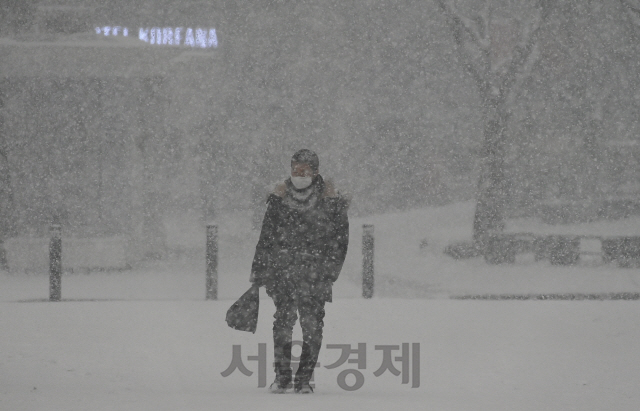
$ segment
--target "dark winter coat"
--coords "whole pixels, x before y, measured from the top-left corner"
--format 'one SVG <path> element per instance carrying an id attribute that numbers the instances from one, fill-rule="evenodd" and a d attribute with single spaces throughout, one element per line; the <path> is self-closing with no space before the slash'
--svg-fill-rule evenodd
<path id="1" fill-rule="evenodd" d="M 287 292 L 307 292 L 317 298 L 330 302 L 332 298 L 332 285 L 338 278 L 346 256 L 348 246 L 349 226 L 347 214 L 348 202 L 344 197 L 339 195 L 330 182 L 325 182 L 319 174 L 314 180 L 311 187 L 306 190 L 296 190 L 289 179 L 277 187 L 274 193 L 270 194 L 267 201 L 267 207 L 252 266 L 251 281 L 266 287 L 269 294 L 283 290 Z M 310 193 L 305 201 L 300 201 L 300 195 Z"/>

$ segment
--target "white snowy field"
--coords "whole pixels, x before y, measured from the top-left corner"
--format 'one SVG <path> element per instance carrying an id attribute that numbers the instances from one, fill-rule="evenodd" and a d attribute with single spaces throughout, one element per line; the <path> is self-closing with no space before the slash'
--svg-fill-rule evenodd
<path id="1" fill-rule="evenodd" d="M 325 410 L 329 409 L 406 410 L 637 410 L 640 405 L 640 357 L 638 353 L 640 304 L 631 301 L 476 301 L 377 298 L 371 299 L 338 299 L 327 307 L 324 343 L 315 377 L 316 391 L 313 395 L 271 395 L 258 386 L 258 364 L 246 357 L 258 354 L 258 343 L 267 343 L 268 361 L 272 360 L 270 326 L 273 306 L 268 298 L 263 300 L 258 331 L 255 335 L 227 328 L 223 318 L 229 301 L 103 301 L 47 303 L 1 303 L 0 376 L 0 410 L 277 410 L 288 409 Z M 420 387 L 412 388 L 388 371 L 376 378 L 373 373 L 382 365 L 382 353 L 374 345 L 399 345 L 403 343 L 420 343 Z M 323 367 L 338 361 L 340 350 L 328 350 L 325 344 L 348 344 L 355 349 L 358 343 L 366 343 L 367 358 L 362 389 L 346 392 L 337 383 L 338 374 L 357 365 L 346 363 L 334 370 Z M 254 375 L 246 376 L 237 370 L 225 379 L 221 374 L 231 363 L 233 345 L 241 345 L 243 363 Z M 274 377 L 268 366 L 268 384 Z"/>
<path id="2" fill-rule="evenodd" d="M 523 258 L 515 265 L 489 266 L 480 258 L 456 262 L 440 252 L 449 241 L 470 238 L 471 204 L 352 219 L 350 252 L 342 275 L 335 287 L 335 301 L 326 307 L 325 336 L 316 376 L 316 393 L 311 396 L 269 394 L 259 386 L 258 363 L 247 358 L 258 354 L 259 344 L 267 344 L 267 363 L 272 361 L 271 325 L 274 306 L 262 291 L 260 319 L 257 334 L 231 330 L 223 320 L 228 306 L 248 287 L 248 276 L 257 233 L 250 231 L 248 219 L 230 218 L 220 222 L 219 301 L 205 301 L 204 261 L 200 256 L 147 264 L 129 271 L 63 275 L 61 303 L 49 303 L 47 275 L 0 274 L 0 410 L 231 410 L 334 409 L 541 410 L 640 410 L 640 320 L 640 301 L 502 301 L 450 300 L 452 296 L 493 294 L 640 293 L 640 269 L 624 269 L 590 260 L 573 267 L 560 267 Z M 417 343 L 420 347 L 420 387 L 413 388 L 388 371 L 378 377 L 373 374 L 382 365 L 382 353 L 375 345 L 397 345 Z M 327 349 L 326 344 L 346 344 L 355 349 L 359 343 L 366 344 L 366 368 L 361 370 L 366 382 L 356 391 L 344 391 L 337 382 L 340 372 L 358 367 L 350 362 L 333 369 L 324 368 L 338 360 L 341 350 Z M 360 298 L 361 224 L 374 223 L 376 240 L 376 291 L 373 300 Z M 629 233 L 640 233 L 640 221 L 629 220 L 597 226 L 562 227 L 566 230 L 594 230 L 616 234 L 623 228 Z M 237 370 L 226 378 L 221 375 L 232 362 L 233 345 L 241 346 L 243 363 L 254 375 L 246 376 Z M 204 233 L 195 229 L 193 243 L 204 242 Z M 531 223 L 518 222 L 518 229 L 531 228 Z M 267 384 L 274 376 L 267 364 Z M 294 338 L 301 339 L 298 326 Z M 427 247 L 418 246 L 426 238 Z"/>

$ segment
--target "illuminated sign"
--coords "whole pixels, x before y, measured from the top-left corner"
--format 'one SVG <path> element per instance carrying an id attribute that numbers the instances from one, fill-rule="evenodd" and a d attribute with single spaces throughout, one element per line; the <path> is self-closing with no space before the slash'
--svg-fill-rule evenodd
<path id="1" fill-rule="evenodd" d="M 185 46 L 195 48 L 215 48 L 219 45 L 215 28 L 195 28 L 173 27 L 147 27 L 138 29 L 138 39 L 147 43 L 154 45 L 177 46 Z M 95 27 L 96 34 L 113 37 L 114 36 L 129 37 L 130 30 L 126 27 L 116 26 L 104 26 L 102 27 Z"/>

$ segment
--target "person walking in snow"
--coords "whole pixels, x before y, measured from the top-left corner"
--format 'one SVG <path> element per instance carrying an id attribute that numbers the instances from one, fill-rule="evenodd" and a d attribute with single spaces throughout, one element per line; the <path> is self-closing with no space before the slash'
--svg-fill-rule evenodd
<path id="1" fill-rule="evenodd" d="M 312 393 L 314 389 L 309 385 L 321 349 L 325 302 L 332 301 L 332 285 L 338 278 L 346 256 L 348 245 L 349 225 L 347 213 L 348 200 L 338 192 L 329 180 L 325 181 L 319 173 L 319 158 L 313 151 L 303 149 L 295 153 L 291 160 L 291 177 L 277 186 L 267 199 L 267 207 L 253 261 L 250 281 L 260 286 L 265 286 L 267 294 L 273 299 L 276 309 L 273 327 L 275 380 L 268 389 L 273 393 L 284 393 L 293 386 L 295 393 Z M 292 333 L 299 314 L 303 337 L 303 344 L 298 368 L 294 379 L 291 366 Z"/>

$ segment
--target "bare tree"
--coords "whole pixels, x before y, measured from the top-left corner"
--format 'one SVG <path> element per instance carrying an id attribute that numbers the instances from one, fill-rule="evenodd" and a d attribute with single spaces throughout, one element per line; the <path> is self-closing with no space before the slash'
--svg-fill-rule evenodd
<path id="1" fill-rule="evenodd" d="M 551 11 L 550 0 L 537 0 L 529 17 L 524 17 L 521 9 L 512 16 L 502 14 L 505 9 L 499 1 L 486 0 L 479 9 L 475 1 L 476 11 L 469 17 L 459 10 L 457 1 L 449 0 L 437 0 L 439 6 L 446 17 L 453 35 L 460 62 L 465 70 L 473 79 L 478 90 L 484 114 L 484 125 L 481 155 L 481 167 L 473 229 L 474 241 L 479 248 L 484 250 L 488 236 L 504 229 L 504 212 L 506 197 L 505 156 L 508 142 L 506 131 L 511 109 L 523 79 L 527 76 L 538 57 L 537 44 L 541 28 Z"/>

